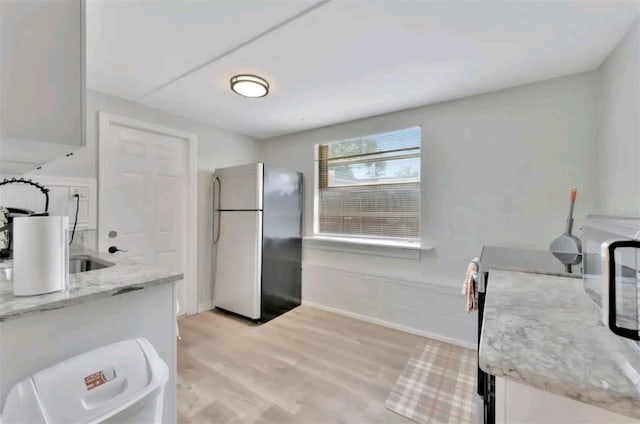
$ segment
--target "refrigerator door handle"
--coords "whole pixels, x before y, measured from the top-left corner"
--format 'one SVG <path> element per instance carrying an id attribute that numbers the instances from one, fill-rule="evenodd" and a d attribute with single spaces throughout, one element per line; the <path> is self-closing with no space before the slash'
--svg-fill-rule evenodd
<path id="1" fill-rule="evenodd" d="M 220 178 L 216 176 L 213 183 L 213 205 L 214 213 L 217 213 L 217 226 L 215 216 L 213 221 L 215 226 L 213 244 L 217 243 L 219 239 L 220 235 L 220 226 L 221 220 L 220 203 L 221 183 Z M 217 195 L 217 202 L 218 206 L 216 209 L 216 193 Z M 216 181 L 218 185 L 218 190 L 216 190 Z"/>

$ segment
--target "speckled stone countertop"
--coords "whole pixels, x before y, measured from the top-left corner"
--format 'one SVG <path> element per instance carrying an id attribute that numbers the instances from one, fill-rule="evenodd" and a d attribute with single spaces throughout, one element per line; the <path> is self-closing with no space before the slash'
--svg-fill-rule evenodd
<path id="1" fill-rule="evenodd" d="M 600 311 L 585 293 L 581 279 L 493 269 L 491 275 L 484 311 L 484 321 L 479 354 L 479 366 L 488 373 L 513 380 L 624 415 L 640 419 L 640 350 L 633 342 L 616 336 L 602 324 Z"/>
<path id="2" fill-rule="evenodd" d="M 146 288 L 152 285 L 177 281 L 183 279 L 183 274 L 177 273 L 164 268 L 140 264 L 127 259 L 86 249 L 73 249 L 69 255 L 88 255 L 100 261 L 115 264 L 107 268 L 69 275 L 69 290 L 34 296 L 13 296 L 13 283 L 6 279 L 4 275 L 0 272 L 0 321 L 18 318 L 30 314 L 67 307 L 71 305 L 88 302 L 101 297 L 117 295 Z M 0 268 L 11 267 L 11 261 L 0 262 Z"/>

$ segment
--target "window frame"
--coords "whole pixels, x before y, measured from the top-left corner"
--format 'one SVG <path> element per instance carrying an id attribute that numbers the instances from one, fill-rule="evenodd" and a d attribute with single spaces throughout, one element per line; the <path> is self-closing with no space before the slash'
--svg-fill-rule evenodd
<path id="1" fill-rule="evenodd" d="M 360 245 L 386 246 L 390 248 L 409 249 L 420 249 L 422 236 L 422 143 L 422 129 L 421 125 L 412 125 L 401 128 L 390 129 L 363 135 L 318 143 L 314 144 L 314 178 L 313 182 L 314 192 L 313 217 L 313 239 L 349 244 Z M 322 161 L 321 154 L 321 150 L 322 146 L 327 146 L 331 144 L 358 138 L 365 139 L 366 137 L 398 131 L 406 130 L 418 127 L 420 142 L 419 158 L 420 168 L 420 177 L 419 181 L 415 181 L 388 183 L 383 185 L 418 183 L 420 194 L 418 220 L 419 229 L 417 237 L 412 238 L 351 234 L 345 233 L 329 233 L 320 231 L 320 219 L 321 165 Z M 360 187 L 365 188 L 381 184 L 361 184 L 363 185 L 343 186 L 346 188 Z M 405 151 L 409 149 L 397 149 L 397 151 Z M 341 189 L 340 185 L 332 188 Z M 330 188 L 326 180 L 326 188 Z"/>

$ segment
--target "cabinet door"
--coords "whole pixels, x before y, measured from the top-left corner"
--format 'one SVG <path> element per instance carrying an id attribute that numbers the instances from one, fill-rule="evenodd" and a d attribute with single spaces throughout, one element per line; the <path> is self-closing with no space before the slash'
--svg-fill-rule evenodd
<path id="1" fill-rule="evenodd" d="M 84 76 L 84 3 L 80 0 L 49 0 L 37 1 L 1 0 L 0 5 L 0 90 L 1 94 L 0 135 L 1 159 L 32 168 L 42 163 L 65 154 L 84 144 L 84 99 L 85 95 Z"/>
<path id="2" fill-rule="evenodd" d="M 496 377 L 496 424 L 516 423 L 527 424 L 561 423 L 566 424 L 593 424 L 640 423 L 640 421 L 635 419 L 608 411 L 595 406 L 577 401 L 503 378 Z"/>

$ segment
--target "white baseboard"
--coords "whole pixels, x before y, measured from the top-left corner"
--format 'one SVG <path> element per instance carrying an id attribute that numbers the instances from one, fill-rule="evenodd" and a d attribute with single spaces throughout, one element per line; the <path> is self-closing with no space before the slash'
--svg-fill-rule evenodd
<path id="1" fill-rule="evenodd" d="M 379 319 L 355 313 L 308 301 L 302 299 L 302 304 L 308 306 L 325 311 L 371 323 L 396 330 L 428 338 L 458 346 L 474 350 L 477 350 L 477 345 L 469 342 L 444 336 L 439 334 L 425 331 Z"/>
<path id="2" fill-rule="evenodd" d="M 197 312 L 195 313 L 202 313 L 208 311 L 209 311 L 215 308 L 213 301 L 209 301 L 211 302 L 201 303 L 199 303 L 197 307 Z"/>

